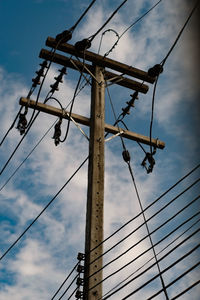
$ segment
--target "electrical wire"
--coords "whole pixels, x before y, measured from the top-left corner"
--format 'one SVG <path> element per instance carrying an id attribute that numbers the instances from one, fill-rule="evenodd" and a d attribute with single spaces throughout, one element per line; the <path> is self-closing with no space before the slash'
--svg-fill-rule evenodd
<path id="1" fill-rule="evenodd" d="M 117 40 L 111 48 L 104 56 L 105 57 L 107 57 L 113 50 L 117 45 L 119 41 L 126 32 L 135 25 L 141 20 L 155 8 L 162 0 L 159 1 L 147 11 L 143 14 L 135 21 L 127 28 L 125 28 L 127 29 L 123 31 L 121 35 L 119 35 Z"/>
<path id="2" fill-rule="evenodd" d="M 155 262 L 143 271 L 116 290 L 115 291 L 104 298 L 102 299 L 105 300 L 109 298 L 116 293 L 128 285 L 136 279 L 138 278 L 154 267 L 156 264 L 156 262 Z M 175 246 L 158 260 L 158 262 L 162 261 L 164 259 L 170 254 L 187 241 L 200 231 L 199 227 L 198 229 L 193 232 L 178 244 Z M 181 257 L 172 264 L 162 271 L 163 274 L 165 272 L 174 266 L 176 264 L 182 260 L 200 247 L 200 244 L 198 244 L 198 245 Z M 158 277 L 160 275 L 158 274 L 151 279 L 151 281 L 152 281 Z M 147 280 L 145 284 L 148 284 Z M 129 294 L 128 296 L 130 296 Z"/>
<path id="3" fill-rule="evenodd" d="M 74 30 L 81 21 L 85 15 L 86 15 L 89 10 L 93 5 L 96 1 L 97 0 L 93 0 L 83 13 L 75 24 L 72 26 L 70 30 L 73 32 Z"/>
<path id="4" fill-rule="evenodd" d="M 56 194 L 48 203 L 37 216 L 29 225 L 21 234 L 11 245 L 1 256 L 0 259 L 1 261 L 10 251 L 21 239 L 32 226 L 39 218 L 44 212 L 52 203 L 62 191 L 73 178 L 83 166 L 85 164 L 89 157 L 87 157 L 76 170 Z"/>
<path id="5" fill-rule="evenodd" d="M 151 207 L 161 199 L 168 193 L 184 180 L 194 172 L 200 167 L 200 164 L 199 164 L 195 167 L 189 172 L 180 179 L 173 185 L 168 189 L 152 202 L 145 208 L 144 207 L 144 211 L 148 210 Z M 139 217 L 142 213 L 141 212 L 129 220 L 121 226 L 119 228 L 106 238 L 100 243 L 92 249 L 90 250 L 93 251 L 99 247 L 101 245 L 107 241 L 116 234 L 129 224 Z M 179 194 L 180 196 L 183 194 Z M 189 186 L 188 189 L 190 188 Z M 175 198 L 174 200 L 176 200 Z M 186 193 L 186 190 L 185 191 Z"/>
<path id="6" fill-rule="evenodd" d="M 171 47 L 165 57 L 161 62 L 160 64 L 162 67 L 163 68 L 168 58 L 172 52 L 181 36 L 184 30 L 188 23 L 195 11 L 200 2 L 199 0 L 198 0 L 194 6 L 188 17 L 180 31 L 176 39 Z M 155 96 L 156 90 L 159 77 L 159 75 L 158 75 L 154 84 L 152 100 L 151 116 L 150 125 L 149 133 L 150 139 L 150 150 L 152 156 L 152 132 L 153 122 L 154 114 Z"/>
<path id="7" fill-rule="evenodd" d="M 184 255 L 177 260 L 169 266 L 162 271 L 162 274 L 167 271 L 173 267 L 178 263 L 188 256 L 190 255 L 200 247 L 200 244 L 198 244 L 198 245 L 194 247 L 194 248 L 189 251 Z M 141 286 L 132 292 L 122 299 L 123 300 L 127 299 L 134 294 L 147 285 L 151 282 L 155 280 L 158 276 L 159 275 L 155 275 L 155 276 L 146 282 Z"/>
<path id="8" fill-rule="evenodd" d="M 103 25 L 99 28 L 95 34 L 94 34 L 89 38 L 91 42 L 99 33 L 110 21 L 119 10 L 128 0 L 124 0 L 111 15 Z"/>
<path id="9" fill-rule="evenodd" d="M 106 293 L 103 297 L 107 295 L 111 292 L 117 288 L 135 274 L 145 266 L 151 261 L 154 259 L 154 256 L 153 256 L 140 267 L 123 280 Z M 193 224 L 169 243 L 162 249 L 156 254 L 158 255 L 164 251 L 175 242 L 180 238 L 192 228 L 198 223 L 200 222 L 200 219 L 199 219 L 193 223 Z M 197 213 L 182 223 L 168 234 L 156 243 L 154 246 L 156 246 L 164 240 L 170 235 L 174 233 L 176 231 L 181 227 L 198 215 L 200 212 Z M 150 248 L 143 252 L 135 258 L 134 259 L 137 259 L 149 251 Z M 133 262 L 133 260 L 132 261 L 130 262 Z M 115 274 L 114 272 L 113 275 Z"/>
<path id="10" fill-rule="evenodd" d="M 160 275 L 160 278 L 162 286 L 163 287 L 166 299 L 169 300 L 169 298 L 166 290 L 164 281 L 161 274 L 161 270 L 158 262 L 157 259 L 156 253 L 154 248 L 152 239 L 150 233 L 143 207 L 141 201 L 140 197 L 136 184 L 133 173 L 130 163 L 130 156 L 126 148 L 125 144 L 121 135 L 120 136 L 120 137 L 122 145 L 123 150 L 124 150 L 122 154 L 124 154 L 125 153 L 127 157 L 126 158 L 124 157 L 125 162 L 126 162 L 132 179 L 136 194 L 139 204 L 142 214 L 144 220 L 144 224 L 146 228 L 148 235 L 152 248 L 153 253 L 157 264 L 158 271 Z M 111 97 L 109 93 L 108 86 L 107 88 L 107 92 L 108 90 L 109 97 L 111 104 L 111 105 L 115 119 L 115 122 L 117 122 L 117 118 L 116 115 L 113 103 Z M 119 132 L 120 132 L 118 122 L 117 124 Z M 105 267 L 104 265 L 103 269 Z M 91 277 L 93 275 L 92 273 Z"/>
<path id="11" fill-rule="evenodd" d="M 91 277 L 98 273 L 100 271 L 126 254 L 136 246 L 138 245 L 148 237 L 159 230 L 161 228 L 176 217 L 176 216 L 182 212 L 191 205 L 195 202 L 200 198 L 200 196 L 198 196 L 183 208 L 175 214 L 169 219 L 168 219 L 163 223 L 155 229 L 150 233 L 141 239 L 119 255 L 104 265 L 103 267 L 92 274 L 89 276 Z M 114 272 L 106 277 L 100 282 L 98 284 L 106 280 L 112 276 L 116 274 L 122 270 L 126 267 L 134 262 L 143 255 L 154 248 L 159 244 L 171 234 L 185 224 L 187 222 L 184 222 L 180 225 L 174 230 L 169 234 L 168 234 L 159 241 L 153 245 L 152 244 L 154 243 L 151 243 L 151 247 L 146 250 L 142 253 L 126 264 L 122 267 L 118 269 Z M 200 212 L 199 212 L 192 217 L 197 216 Z M 189 220 L 190 222 L 191 218 L 189 218 Z M 155 252 L 154 254 L 154 259 L 155 257 Z M 94 287 L 90 288 L 93 289 Z"/>
<path id="12" fill-rule="evenodd" d="M 67 281 L 69 278 L 73 273 L 77 267 L 79 263 L 78 261 L 77 263 L 66 278 L 65 279 L 60 286 L 51 299 L 52 300 L 54 299 L 64 285 Z"/>
<path id="13" fill-rule="evenodd" d="M 173 300 L 177 299 L 184 294 L 197 285 L 200 284 L 200 280 L 197 281 L 184 290 L 180 293 L 175 296 L 176 297 L 171 298 L 171 300 Z"/>
<path id="14" fill-rule="evenodd" d="M 51 126 L 49 128 L 41 138 L 36 144 L 33 148 L 24 159 L 15 170 L 8 178 L 5 183 L 1 186 L 0 191 L 0 193 L 3 189 L 14 176 L 18 171 L 21 167 L 31 155 L 34 151 L 39 145 L 46 136 L 50 131 L 56 123 L 58 119 L 57 120 L 53 122 Z M 86 82 L 85 86 L 84 84 L 77 93 L 76 96 L 80 93 L 82 89 L 84 89 L 87 84 Z M 71 104 L 72 100 L 71 100 L 67 106 L 65 107 L 65 111 L 70 104 Z M 56 98 L 52 97 L 50 98 L 53 98 L 57 100 Z"/>
<path id="15" fill-rule="evenodd" d="M 63 297 L 72 285 L 78 277 L 80 275 L 77 274 L 74 279 L 73 279 L 68 287 L 59 298 L 59 300 L 63 298 Z M 73 295 L 77 289 L 77 287 L 75 290 L 68 299 L 70 299 Z"/>
<path id="16" fill-rule="evenodd" d="M 120 258 L 136 246 L 147 238 L 149 234 L 151 235 L 156 232 L 165 225 L 172 220 L 186 209 L 197 201 L 200 197 L 200 195 L 199 195 L 177 212 L 156 228 L 151 232 L 150 232 L 137 242 L 130 247 L 125 251 L 109 262 L 100 269 L 95 272 L 95 273 L 90 276 L 92 276 L 97 273 L 101 270 L 115 261 Z M 91 262 L 91 264 L 103 256 L 108 253 L 125 240 L 129 237 L 139 229 L 146 224 L 145 223 L 144 221 L 143 223 L 139 225 L 139 226 L 126 236 L 113 246 L 106 251 L 101 255 Z M 147 222 L 153 218 L 154 217 L 150 217 L 147 221 L 146 219 Z"/>
<path id="17" fill-rule="evenodd" d="M 168 288 L 179 280 L 182 279 L 182 278 L 193 270 L 200 265 L 200 262 L 198 262 L 190 268 L 188 269 L 180 275 L 175 279 L 168 284 L 167 283 L 166 288 Z M 160 290 L 156 293 L 147 299 L 148 300 L 150 300 L 154 298 L 162 292 L 164 291 L 162 289 Z"/>

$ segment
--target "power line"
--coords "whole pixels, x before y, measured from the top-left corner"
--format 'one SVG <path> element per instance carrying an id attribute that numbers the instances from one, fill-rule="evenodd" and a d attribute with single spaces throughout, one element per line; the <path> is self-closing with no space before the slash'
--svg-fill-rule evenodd
<path id="1" fill-rule="evenodd" d="M 145 211 L 151 207 L 168 193 L 185 179 L 198 169 L 200 166 L 200 164 L 197 165 L 197 166 L 193 168 L 193 169 L 180 179 L 173 185 L 156 199 L 145 208 L 144 207 L 144 211 Z M 90 250 L 93 251 L 102 244 L 106 242 L 108 240 L 125 227 L 141 215 L 142 214 L 141 212 L 135 216 L 125 223 L 115 231 L 109 236 L 103 240 L 100 244 L 99 244 L 94 248 Z M 178 197 L 182 195 L 182 193 L 178 195 Z M 177 199 L 174 198 L 173 201 Z M 188 188 L 189 189 L 191 186 L 188 187 Z M 186 192 L 187 188 L 186 190 L 183 192 Z"/>
<path id="2" fill-rule="evenodd" d="M 175 279 L 168 284 L 166 285 L 166 289 L 167 288 L 174 284 L 179 280 L 182 279 L 182 278 L 193 270 L 200 265 L 200 262 L 198 262 L 190 268 L 188 269 L 180 275 Z M 154 298 L 158 295 L 164 290 L 162 289 L 160 290 L 156 293 L 147 299 L 148 300 L 150 300 Z"/>
<path id="3" fill-rule="evenodd" d="M 148 237 L 159 230 L 161 228 L 176 217 L 178 215 L 181 213 L 191 205 L 197 201 L 200 197 L 200 195 L 194 199 L 180 210 L 171 217 L 164 222 L 151 232 L 150 232 L 145 236 L 141 239 L 126 250 L 113 259 L 107 263 L 100 269 L 95 272 L 96 273 L 91 274 L 91 276 L 95 275 L 97 273 L 126 254 L 132 249 L 136 246 L 138 245 Z M 187 222 L 182 222 L 184 223 L 179 226 L 169 234 L 168 234 L 154 245 L 151 244 L 151 247 L 143 252 L 143 253 L 139 255 L 131 261 L 126 264 L 122 267 L 106 277 L 102 281 L 108 280 L 107 279 L 120 271 L 135 261 L 144 254 L 146 253 L 162 242 L 165 238 L 169 237 L 173 232 L 186 223 Z M 194 215 L 197 216 L 200 212 Z M 144 223 L 143 223 L 142 226 L 146 224 Z M 116 244 L 118 245 L 121 241 L 120 242 Z M 91 289 L 94 288 L 93 286 Z M 105 254 L 104 252 L 103 256 Z M 112 247 L 113 248 L 116 246 Z M 107 250 L 106 253 L 108 252 Z M 97 260 L 99 257 L 96 259 Z M 92 262 L 93 263 L 95 260 Z"/>
<path id="4" fill-rule="evenodd" d="M 37 216 L 30 224 L 22 233 L 12 244 L 3 254 L 0 258 L 1 261 L 10 251 L 20 240 L 25 234 L 39 218 L 50 205 L 62 191 L 72 179 L 82 167 L 86 162 L 88 159 L 88 157 L 87 157 L 76 170 L 66 182 L 56 194 L 48 203 Z"/>
<path id="5" fill-rule="evenodd" d="M 121 35 L 119 35 L 117 40 L 111 48 L 104 56 L 104 57 L 108 56 L 117 45 L 119 41 L 126 32 L 135 25 L 141 20 L 155 8 L 162 0 L 159 1 L 147 11 L 143 14 L 135 21 L 128 27 L 127 26 L 126 30 L 123 31 Z"/>
<path id="6" fill-rule="evenodd" d="M 0 189 L 0 193 L 2 190 L 14 176 L 25 162 L 31 155 L 34 151 L 39 145 L 49 132 L 53 127 L 57 121 L 58 120 L 54 121 L 47 131 L 44 134 L 32 149 L 24 159 L 15 170 L 9 177 L 6 181 L 2 186 Z M 76 96 L 80 93 L 82 89 L 84 89 L 86 85 L 85 85 L 81 87 L 77 93 Z M 66 107 L 65 106 L 65 110 L 66 110 L 68 106 L 69 106 L 72 101 L 72 99 Z M 53 97 L 49 97 L 51 98 L 48 98 L 48 100 L 52 99 L 52 98 L 57 100 L 57 99 Z"/>
<path id="7" fill-rule="evenodd" d="M 166 62 L 171 53 L 175 47 L 183 32 L 193 14 L 199 4 L 200 1 L 198 0 L 192 10 L 184 24 L 179 33 L 176 39 L 168 52 L 165 57 L 161 62 L 159 65 L 155 65 L 154 68 L 157 66 L 159 66 L 161 67 L 157 69 L 158 73 L 157 72 L 155 73 L 156 79 L 154 86 L 152 100 L 151 116 L 149 133 L 150 139 L 150 151 L 152 156 L 152 142 L 151 144 L 152 138 L 152 132 L 154 113 L 155 95 L 158 81 L 160 73 L 161 73 Z M 149 71 L 148 72 L 149 74 Z"/>
<path id="8" fill-rule="evenodd" d="M 105 296 L 107 295 L 114 290 L 119 287 L 119 285 L 123 284 L 125 282 L 131 277 L 145 266 L 151 261 L 154 259 L 154 256 L 153 256 L 140 267 L 123 280 L 105 294 L 103 295 Z M 158 255 L 168 248 L 170 246 L 180 238 L 192 228 L 198 223 L 200 222 L 200 219 L 199 219 L 193 223 L 193 224 L 169 243 L 161 250 L 156 254 Z M 165 236 L 154 245 L 155 246 L 156 246 L 164 240 L 170 235 L 172 234 L 182 226 L 184 225 L 198 215 L 200 212 L 198 212 L 188 219 L 182 223 L 168 234 Z M 148 252 L 151 247 L 150 248 L 146 250 L 139 255 L 135 258 L 130 263 L 141 257 L 143 255 Z M 113 275 L 115 274 L 114 272 Z"/>
<path id="9" fill-rule="evenodd" d="M 157 264 L 155 263 L 154 263 L 146 269 L 130 280 L 122 286 L 109 295 L 102 299 L 105 300 L 109 298 L 116 293 L 122 289 L 126 286 L 128 285 L 136 279 L 143 275 L 144 274 L 148 271 Z M 199 227 L 198 229 L 193 232 L 193 233 L 188 236 L 173 248 L 169 251 L 163 256 L 158 260 L 158 262 L 162 261 L 165 258 L 179 247 L 185 243 L 188 240 L 200 231 Z M 177 260 L 171 265 L 169 266 L 161 272 L 163 273 L 170 269 L 171 268 L 176 264 L 189 255 L 198 248 L 199 248 L 200 244 L 199 244 L 190 251 Z M 152 278 L 151 281 L 155 279 L 160 275 L 158 273 L 157 275 Z M 146 283 L 147 284 L 150 282 Z M 128 295 L 129 296 L 132 294 Z"/>
<path id="10" fill-rule="evenodd" d="M 59 292 L 69 278 L 75 270 L 79 263 L 78 261 L 77 263 L 74 267 L 69 274 L 62 283 L 56 292 L 51 299 L 52 300 L 55 298 L 55 297 Z"/>
<path id="11" fill-rule="evenodd" d="M 175 296 L 176 297 L 171 298 L 171 300 L 174 300 L 178 298 L 184 294 L 197 285 L 200 284 L 200 280 L 197 281 L 184 290 L 180 293 Z"/>
<path id="12" fill-rule="evenodd" d="M 59 300 L 63 298 L 63 297 L 72 285 L 78 277 L 80 275 L 77 274 L 73 280 L 71 282 L 68 287 L 59 298 Z M 75 289 L 75 290 L 68 299 L 70 299 L 78 288 Z"/>
<path id="13" fill-rule="evenodd" d="M 170 269 L 185 258 L 190 255 L 200 247 L 200 244 L 199 244 L 193 248 L 184 255 L 178 259 L 173 263 L 166 268 L 161 272 L 162 274 L 169 270 Z M 123 300 L 127 299 L 134 294 L 147 285 L 158 277 L 160 275 L 155 275 L 155 276 L 146 282 L 141 286 L 122 299 Z"/>

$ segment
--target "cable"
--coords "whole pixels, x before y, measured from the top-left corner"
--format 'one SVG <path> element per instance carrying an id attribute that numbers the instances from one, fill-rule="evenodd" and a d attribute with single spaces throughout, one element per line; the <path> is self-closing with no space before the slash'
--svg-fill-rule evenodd
<path id="1" fill-rule="evenodd" d="M 193 270 L 200 265 L 200 262 L 197 263 L 190 268 L 185 271 L 185 272 L 180 275 L 175 279 L 168 284 L 167 283 L 166 288 L 170 287 L 172 285 L 182 278 Z M 152 299 L 158 295 L 163 291 L 163 290 L 164 289 L 160 290 L 149 298 L 146 300 L 150 300 Z"/>
<path id="2" fill-rule="evenodd" d="M 175 217 L 181 213 L 191 205 L 197 201 L 200 197 L 200 195 L 199 195 L 181 209 L 176 213 L 156 228 L 151 232 L 148 233 L 148 235 L 146 235 L 136 243 L 134 244 L 115 258 L 113 259 L 105 265 L 100 269 L 95 272 L 95 273 L 90 276 L 92 276 L 97 273 L 104 268 L 109 265 L 113 262 L 120 258 L 140 243 L 146 239 L 149 235 L 149 234 L 151 235 L 167 224 L 169 222 L 175 218 Z M 129 234 L 122 239 L 117 243 L 106 251 L 101 255 L 91 262 L 91 264 L 112 250 L 121 243 L 128 237 L 134 233 L 144 225 L 145 225 L 145 222 L 144 222 L 135 229 Z M 148 222 L 152 217 L 145 221 Z M 199 213 L 200 212 L 196 213 L 199 214 Z M 152 244 L 151 247 L 152 249 Z M 196 217 L 196 214 L 195 215 Z"/>
<path id="3" fill-rule="evenodd" d="M 200 198 L 200 196 L 199 196 L 193 200 L 183 208 L 175 214 L 169 219 L 167 220 L 158 227 L 155 229 L 150 233 L 141 239 L 136 243 L 123 252 L 119 255 L 104 265 L 103 267 L 92 274 L 89 276 L 91 277 L 98 273 L 100 271 L 126 254 L 132 249 L 136 246 L 138 245 L 148 237 L 157 231 L 182 212 L 192 204 Z M 154 245 L 151 242 L 151 247 L 146 250 L 135 258 L 126 264 L 122 267 L 106 277 L 101 281 L 102 282 L 106 280 L 112 276 L 116 274 L 123 269 L 135 261 L 150 250 L 152 250 L 165 239 L 175 231 L 180 228 L 180 227 L 192 219 L 190 217 L 189 220 L 185 221 L 174 230 L 172 230 L 170 234 L 168 234 L 159 241 Z M 199 212 L 192 217 L 197 216 L 200 212 Z M 155 257 L 155 252 L 154 254 L 154 259 Z M 93 289 L 94 287 L 90 288 Z M 99 258 L 98 256 L 97 260 Z M 99 285 L 100 283 L 100 282 L 98 283 Z M 95 260 L 92 262 L 93 263 Z"/>
<path id="4" fill-rule="evenodd" d="M 2 186 L 0 189 L 0 193 L 2 190 L 14 176 L 21 167 L 34 151 L 42 141 L 49 132 L 53 127 L 57 121 L 57 120 L 52 123 L 52 124 L 49 128 L 41 138 L 36 144 L 33 148 L 20 164 L 10 176 Z M 82 86 L 79 91 L 80 92 L 77 92 L 76 96 L 80 93 L 82 89 L 84 89 L 87 84 L 86 82 L 86 85 Z M 66 110 L 68 106 L 69 106 L 72 101 L 72 99 L 66 107 L 65 106 L 65 110 Z M 57 100 L 56 98 L 52 97 L 50 97 L 55 99 Z"/>
<path id="5" fill-rule="evenodd" d="M 4 136 L 1 141 L 0 146 L 1 147 L 4 141 L 8 135 L 10 131 L 11 131 L 15 124 L 15 123 L 19 116 L 21 112 L 22 108 L 22 106 L 19 110 L 19 111 L 16 116 L 13 122 L 10 127 L 7 131 L 5 135 Z"/>
<path id="6" fill-rule="evenodd" d="M 131 277 L 145 266 L 151 261 L 154 259 L 154 256 L 153 256 L 140 267 L 123 280 L 106 293 L 103 297 L 107 295 L 114 290 L 120 286 L 118 285 L 120 285 L 125 282 Z M 199 222 L 200 222 L 200 219 L 199 219 L 196 221 L 188 228 L 182 233 L 179 235 L 173 240 L 169 243 L 161 250 L 156 254 L 158 255 L 168 248 L 170 246 L 180 238 L 187 232 L 192 228 Z M 182 223 L 180 225 L 170 232 L 170 235 L 180 228 L 180 227 L 184 225 L 199 214 L 200 212 L 198 212 L 198 213 L 194 215 Z M 131 261 L 132 262 L 139 258 L 143 255 L 148 252 L 150 248 L 143 252 Z M 169 236 L 169 234 L 168 234 L 160 240 L 153 246 L 156 246 Z M 114 272 L 113 275 L 115 274 Z"/>
<path id="7" fill-rule="evenodd" d="M 186 21 L 179 33 L 176 39 L 170 49 L 165 57 L 160 64 L 162 64 L 163 67 L 165 63 L 171 53 L 176 45 L 182 34 L 185 28 L 193 14 L 200 2 L 199 0 L 198 0 L 193 8 Z"/>
<path id="8" fill-rule="evenodd" d="M 68 287 L 59 298 L 59 300 L 63 298 L 63 297 L 72 285 L 78 277 L 80 275 L 77 274 L 74 279 L 73 279 Z M 70 299 L 77 289 L 77 287 L 75 290 L 68 299 Z"/>
<path id="9" fill-rule="evenodd" d="M 176 297 L 171 298 L 171 300 L 174 300 L 178 298 L 184 294 L 197 285 L 200 284 L 200 280 L 197 281 L 190 286 L 186 289 L 184 290 L 180 293 L 175 296 Z"/>
<path id="10" fill-rule="evenodd" d="M 122 34 L 118 36 L 118 39 L 111 48 L 104 56 L 105 57 L 109 55 L 117 45 L 119 41 L 122 37 L 129 29 L 135 25 L 141 20 L 156 7 L 162 0 L 159 1 L 147 11 L 140 17 L 135 21 L 125 30 L 124 30 Z"/>
<path id="11" fill-rule="evenodd" d="M 166 61 L 176 45 L 182 34 L 185 28 L 193 14 L 195 10 L 199 4 L 200 1 L 198 0 L 192 10 L 187 19 L 185 23 L 181 29 L 176 39 L 168 52 L 165 57 L 161 62 L 160 65 L 156 65 L 159 66 L 161 66 L 162 71 L 164 66 L 166 62 Z M 159 73 L 155 75 L 157 75 L 156 80 L 154 86 L 152 100 L 151 118 L 150 125 L 149 133 L 150 139 L 150 147 L 151 157 L 152 155 L 152 129 L 153 125 L 154 109 L 155 97 L 156 89 L 160 73 L 160 70 Z M 155 64 L 154 68 L 156 66 Z"/>
<path id="12" fill-rule="evenodd" d="M 124 0 L 111 15 L 103 25 L 98 29 L 96 33 L 92 35 L 89 39 L 90 39 L 90 42 L 92 42 L 92 41 L 98 34 L 110 21 L 119 10 L 127 1 L 128 0 Z"/>
<path id="13" fill-rule="evenodd" d="M 3 254 L 0 258 L 1 261 L 10 251 L 20 240 L 25 234 L 39 218 L 50 205 L 62 191 L 72 179 L 76 174 L 82 167 L 86 162 L 88 160 L 88 156 L 83 162 L 76 170 L 66 182 L 56 194 L 48 203 L 37 216 L 30 224 L 22 233 L 11 245 Z"/>
<path id="14" fill-rule="evenodd" d="M 162 271 L 162 274 L 167 271 L 173 267 L 178 263 L 188 256 L 190 255 L 200 247 L 200 244 L 198 244 L 198 245 L 189 251 L 184 255 L 177 260 L 169 266 Z M 122 299 L 123 300 L 127 299 L 134 294 L 147 285 L 158 277 L 158 275 L 155 275 L 155 276 L 146 282 L 141 286 L 132 292 Z"/>
<path id="15" fill-rule="evenodd" d="M 102 299 L 105 300 L 109 298 L 117 292 L 122 289 L 129 284 L 144 274 L 148 271 L 157 264 L 155 263 L 153 263 L 153 264 L 136 276 L 130 280 L 125 284 L 109 295 Z M 158 260 L 158 262 L 162 261 L 165 258 L 179 247 L 196 234 L 200 231 L 199 227 L 198 229 L 193 232 L 193 233 L 188 236 L 173 248 L 169 251 L 163 256 Z M 171 265 L 167 267 L 167 268 L 162 271 L 162 273 L 166 272 L 168 269 L 172 268 L 172 267 L 194 251 L 200 246 L 200 244 L 199 244 L 183 256 L 177 260 Z M 151 281 L 155 279 L 160 275 L 158 273 L 157 275 L 152 278 Z M 146 283 L 147 284 L 150 282 Z"/>
<path id="16" fill-rule="evenodd" d="M 162 194 L 155 200 L 147 206 L 144 210 L 145 211 L 155 204 L 157 202 L 162 198 L 174 188 L 180 183 L 194 172 L 200 167 L 200 164 L 199 164 L 188 173 L 180 179 L 173 185 L 167 190 Z M 132 218 L 119 228 L 115 231 L 109 236 L 106 238 L 100 243 L 95 247 L 92 249 L 90 250 L 93 251 L 97 248 L 102 244 L 108 240 L 125 227 L 133 221 L 142 214 L 141 211 L 140 213 Z M 175 198 L 174 200 L 176 200 Z"/>
<path id="17" fill-rule="evenodd" d="M 71 31 L 75 31 L 74 30 L 83 18 L 92 6 L 96 1 L 97 0 L 93 0 L 90 4 L 86 9 L 84 12 L 75 24 L 71 27 Z"/>
<path id="18" fill-rule="evenodd" d="M 51 299 L 52 300 L 55 298 L 55 297 L 59 292 L 63 286 L 72 274 L 78 265 L 79 263 L 78 261 L 77 263 L 74 267 L 69 274 L 62 283 L 56 292 Z"/>

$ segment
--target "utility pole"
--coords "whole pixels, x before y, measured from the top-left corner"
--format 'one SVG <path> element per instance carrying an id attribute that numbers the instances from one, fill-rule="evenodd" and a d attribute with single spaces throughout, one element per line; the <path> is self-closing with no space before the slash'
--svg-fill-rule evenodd
<path id="1" fill-rule="evenodd" d="M 102 258 L 103 250 L 103 220 L 104 198 L 104 138 L 105 132 L 114 134 L 119 134 L 119 130 L 122 137 L 123 137 L 149 145 L 162 150 L 165 146 L 164 142 L 154 139 L 150 140 L 148 137 L 113 126 L 105 123 L 104 117 L 105 113 L 105 80 L 142 93 L 147 93 L 148 89 L 147 85 L 106 70 L 108 68 L 153 84 L 155 79 L 151 77 L 144 71 L 137 69 L 88 51 L 78 52 L 75 47 L 66 43 L 58 45 L 57 49 L 64 52 L 76 56 L 76 60 L 56 53 L 52 54 L 49 50 L 42 49 L 40 53 L 40 57 L 76 70 L 83 70 L 83 72 L 92 76 L 91 101 L 91 112 L 90 119 L 73 113 L 70 115 L 74 120 L 79 123 L 90 127 L 89 146 L 88 186 L 87 199 L 86 224 L 85 237 L 85 268 L 84 275 L 83 300 L 93 300 L 102 298 L 102 272 L 103 262 Z M 20 105 L 25 105 L 40 111 L 64 118 L 69 119 L 69 113 L 57 108 L 25 98 L 20 98 Z M 54 38 L 48 38 L 46 42 L 47 46 L 55 48 L 57 43 Z M 91 62 L 92 64 L 83 63 L 78 59 L 83 57 L 87 61 Z"/>

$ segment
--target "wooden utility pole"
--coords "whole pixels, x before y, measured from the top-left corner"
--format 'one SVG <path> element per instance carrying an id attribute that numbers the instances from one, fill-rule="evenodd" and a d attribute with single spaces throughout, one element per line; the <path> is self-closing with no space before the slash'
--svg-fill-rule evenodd
<path id="1" fill-rule="evenodd" d="M 69 54 L 73 55 L 77 58 L 76 60 L 56 53 L 52 54 L 49 50 L 42 49 L 40 53 L 40 57 L 51 61 L 83 72 L 92 75 L 91 104 L 91 112 L 90 119 L 73 113 L 69 116 L 67 111 L 64 112 L 60 109 L 25 98 L 20 98 L 20 104 L 26 106 L 60 117 L 68 119 L 71 117 L 77 122 L 90 127 L 89 146 L 88 186 L 87 199 L 86 224 L 85 239 L 85 268 L 84 277 L 83 300 L 91 300 L 100 299 L 102 296 L 102 286 L 101 282 L 103 277 L 102 273 L 103 261 L 102 262 L 103 247 L 102 243 L 103 239 L 103 220 L 104 198 L 104 138 L 105 132 L 116 134 L 120 133 L 123 137 L 162 149 L 165 147 L 164 142 L 154 139 L 150 140 L 148 137 L 113 126 L 105 123 L 104 117 L 105 113 L 105 80 L 142 93 L 147 93 L 148 89 L 147 85 L 125 77 L 124 74 L 131 76 L 150 83 L 153 83 L 155 79 L 151 78 L 146 72 L 137 69 L 93 53 L 89 51 L 77 52 L 74 46 L 65 43 L 58 46 L 57 49 Z M 54 38 L 48 38 L 46 42 L 47 46 L 55 48 L 57 43 Z M 123 76 L 106 70 L 106 67 L 119 72 L 123 73 Z M 93 64 L 81 63 L 78 57 L 83 58 Z"/>

